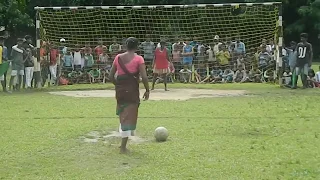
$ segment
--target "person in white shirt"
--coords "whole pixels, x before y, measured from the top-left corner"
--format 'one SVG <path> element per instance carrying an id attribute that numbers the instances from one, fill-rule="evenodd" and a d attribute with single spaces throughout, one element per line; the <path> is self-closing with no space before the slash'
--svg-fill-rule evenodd
<path id="1" fill-rule="evenodd" d="M 317 73 L 316 71 L 315 78 L 316 82 L 319 83 L 320 83 L 320 65 L 319 67 L 319 71 Z"/>
<path id="2" fill-rule="evenodd" d="M 75 51 L 74 54 L 74 59 L 73 57 L 74 61 L 74 69 L 76 70 L 80 70 L 82 67 L 82 53 L 80 48 L 79 47 L 80 46 L 76 46 L 78 47 Z"/>
<path id="3" fill-rule="evenodd" d="M 289 71 L 291 70 L 287 68 L 283 74 L 283 82 L 285 85 L 286 86 L 292 87 L 291 86 L 290 83 L 291 85 L 292 76 L 292 72 Z"/>
<path id="4" fill-rule="evenodd" d="M 188 83 L 189 82 L 190 84 L 192 71 L 190 69 L 189 70 L 187 65 L 186 65 L 184 65 L 183 69 L 182 69 L 179 71 L 181 78 L 182 81 L 183 79 L 184 83 Z"/>

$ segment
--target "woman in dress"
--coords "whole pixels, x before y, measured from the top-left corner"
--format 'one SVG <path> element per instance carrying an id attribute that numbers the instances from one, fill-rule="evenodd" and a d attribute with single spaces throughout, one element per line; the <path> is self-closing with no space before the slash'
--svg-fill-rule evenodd
<path id="1" fill-rule="evenodd" d="M 126 44 L 127 51 L 116 56 L 113 63 L 109 76 L 110 81 L 115 85 L 117 103 L 117 107 L 116 112 L 120 119 L 121 131 L 122 143 L 121 141 L 120 152 L 123 153 L 128 153 L 127 145 L 128 137 L 132 135 L 135 131 L 137 122 L 138 114 L 138 108 L 140 103 L 139 82 L 139 73 L 142 78 L 142 81 L 146 90 L 143 96 L 144 100 L 148 100 L 149 96 L 149 87 L 147 75 L 143 57 L 139 56 L 135 52 L 138 48 L 138 39 L 131 37 L 127 39 Z"/>
<path id="2" fill-rule="evenodd" d="M 162 40 L 160 43 L 160 47 L 157 47 L 155 51 L 154 57 L 153 68 L 154 68 L 153 73 L 154 73 L 152 86 L 152 90 L 154 90 L 154 86 L 158 76 L 162 76 L 161 77 L 163 80 L 165 87 L 165 91 L 168 91 L 167 86 L 167 75 L 169 72 L 169 62 L 171 62 L 169 56 L 168 49 L 165 47 L 166 43 L 166 42 Z"/>

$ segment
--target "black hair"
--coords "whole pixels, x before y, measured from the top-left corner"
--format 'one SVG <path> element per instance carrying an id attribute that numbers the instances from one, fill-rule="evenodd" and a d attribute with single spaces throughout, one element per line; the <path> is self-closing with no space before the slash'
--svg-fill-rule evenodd
<path id="1" fill-rule="evenodd" d="M 129 37 L 126 41 L 127 50 L 136 50 L 138 47 L 139 43 L 138 39 L 133 37 Z"/>
<path id="2" fill-rule="evenodd" d="M 24 39 L 23 38 L 19 38 L 18 37 L 17 42 L 24 42 Z"/>
<path id="3" fill-rule="evenodd" d="M 29 40 L 33 38 L 29 35 L 26 35 L 24 38 L 27 40 Z"/>
<path id="4" fill-rule="evenodd" d="M 302 33 L 301 32 L 300 37 L 307 39 L 308 38 L 308 34 L 306 33 Z"/>

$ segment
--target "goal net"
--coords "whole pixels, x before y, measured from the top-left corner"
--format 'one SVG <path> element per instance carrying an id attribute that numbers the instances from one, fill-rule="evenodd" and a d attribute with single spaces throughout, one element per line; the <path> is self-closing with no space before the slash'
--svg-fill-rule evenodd
<path id="1" fill-rule="evenodd" d="M 58 43 L 60 38 L 65 38 L 69 48 L 80 46 L 90 45 L 93 49 L 97 44 L 99 39 L 103 39 L 104 45 L 108 46 L 112 44 L 112 37 L 116 37 L 120 45 L 122 39 L 132 36 L 138 38 L 141 42 L 145 41 L 147 33 L 155 44 L 159 42 L 161 37 L 165 37 L 171 51 L 172 44 L 181 41 L 196 41 L 201 43 L 205 48 L 194 48 L 196 54 L 200 55 L 200 51 L 204 53 L 204 58 L 193 57 L 193 70 L 197 70 L 197 64 L 209 61 L 209 72 L 217 60 L 219 64 L 219 58 L 214 55 L 218 47 L 214 46 L 219 42 L 224 44 L 229 50 L 236 47 L 239 52 L 243 48 L 236 40 L 244 43 L 245 47 L 245 51 L 243 51 L 243 58 L 233 57 L 232 52 L 227 64 L 224 62 L 224 68 L 238 68 L 240 59 L 244 62 L 246 71 L 263 66 L 263 71 L 275 70 L 275 51 L 278 38 L 279 3 L 262 3 L 260 4 L 248 3 L 242 4 L 223 4 L 201 5 L 175 5 L 153 6 L 122 6 L 108 7 L 104 6 L 96 7 L 36 7 L 39 22 L 38 25 L 38 40 L 48 41 Z M 260 57 L 262 49 L 268 49 L 268 47 L 272 47 L 269 53 L 270 57 Z M 176 71 L 182 68 L 180 63 L 176 63 Z M 260 62 L 262 58 L 267 58 L 266 63 Z M 263 40 L 266 40 L 265 45 L 261 45 Z M 143 54 L 144 50 L 139 53 Z"/>

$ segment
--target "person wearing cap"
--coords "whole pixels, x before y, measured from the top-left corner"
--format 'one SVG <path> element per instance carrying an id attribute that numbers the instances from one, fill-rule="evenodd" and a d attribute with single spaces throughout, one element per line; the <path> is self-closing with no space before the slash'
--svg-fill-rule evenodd
<path id="1" fill-rule="evenodd" d="M 23 81 L 24 71 L 24 56 L 25 50 L 23 47 L 24 40 L 22 38 L 18 38 L 17 41 L 17 45 L 13 46 L 12 49 L 11 53 L 12 61 L 12 68 L 10 81 L 9 86 L 9 90 L 11 90 L 11 89 L 19 91 L 21 87 L 22 79 Z"/>
<path id="2" fill-rule="evenodd" d="M 119 115 L 120 125 L 119 131 L 121 135 L 122 139 L 120 149 L 120 153 L 128 153 L 127 144 L 129 137 L 134 135 L 137 124 L 138 116 L 138 109 L 140 104 L 139 79 L 139 74 L 142 78 L 142 81 L 146 90 L 143 96 L 144 100 L 148 100 L 150 91 L 149 92 L 149 87 L 145 64 L 142 56 L 135 54 L 138 49 L 139 41 L 135 38 L 131 37 L 126 40 L 126 52 L 117 55 L 114 60 L 109 76 L 110 81 L 115 85 L 116 96 L 117 102 L 117 115 Z"/>
<path id="3" fill-rule="evenodd" d="M 1 70 L 6 71 L 4 72 L 0 72 L 3 75 L 0 75 L 0 79 L 3 90 L 3 92 L 7 92 L 6 81 L 7 68 L 8 67 L 2 66 L 7 64 L 5 64 L 8 59 L 7 54 L 7 48 L 8 47 L 4 46 L 4 37 L 0 36 L 0 64 Z M 1 69 L 4 68 L 6 69 Z"/>
<path id="4" fill-rule="evenodd" d="M 62 63 L 63 59 L 67 52 L 66 40 L 63 38 L 62 38 L 59 40 L 60 42 L 58 49 L 59 54 L 57 55 L 59 56 L 57 60 L 57 77 L 59 80 L 60 74 L 61 76 L 62 67 Z M 58 85 L 58 83 L 55 84 Z"/>
<path id="5" fill-rule="evenodd" d="M 219 46 L 223 44 L 220 42 L 220 37 L 217 35 L 215 35 L 213 45 L 213 51 L 216 56 L 219 51 Z"/>

